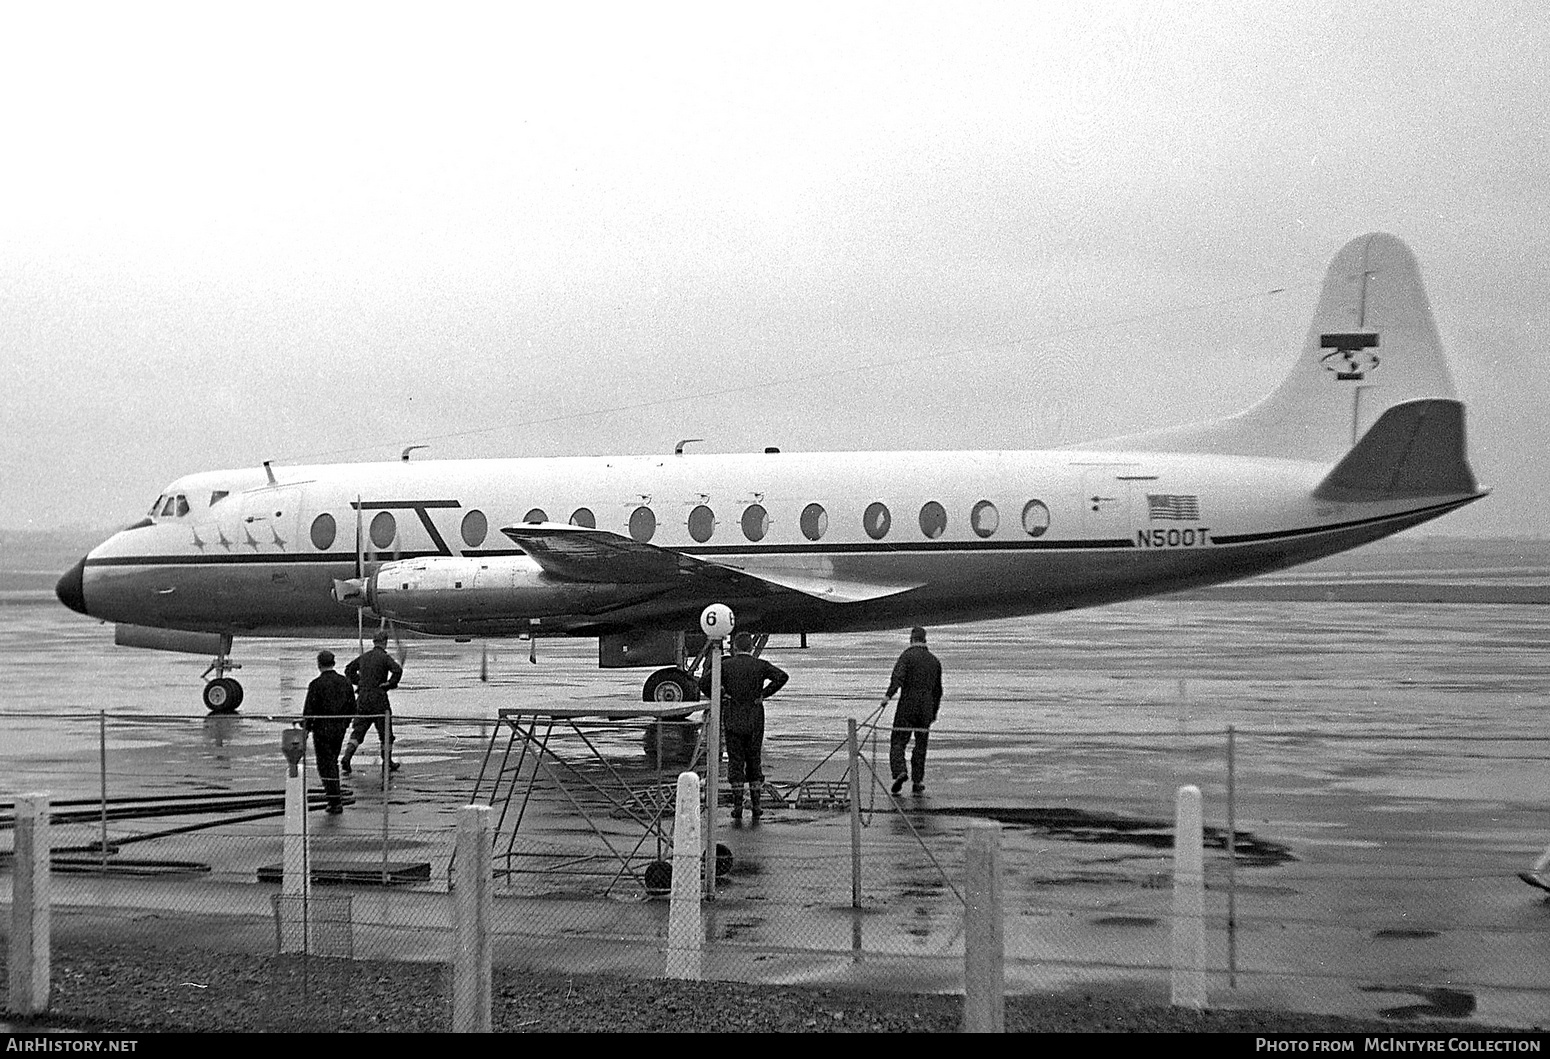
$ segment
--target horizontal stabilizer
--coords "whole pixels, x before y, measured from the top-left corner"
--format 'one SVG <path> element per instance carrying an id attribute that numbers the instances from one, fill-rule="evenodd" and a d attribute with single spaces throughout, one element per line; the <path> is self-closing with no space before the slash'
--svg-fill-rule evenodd
<path id="1" fill-rule="evenodd" d="M 1463 405 L 1453 400 L 1432 399 L 1407 402 L 1387 409 L 1313 492 L 1320 499 L 1345 502 L 1364 502 L 1408 498 L 1474 494 L 1480 491 L 1467 459 Z"/>

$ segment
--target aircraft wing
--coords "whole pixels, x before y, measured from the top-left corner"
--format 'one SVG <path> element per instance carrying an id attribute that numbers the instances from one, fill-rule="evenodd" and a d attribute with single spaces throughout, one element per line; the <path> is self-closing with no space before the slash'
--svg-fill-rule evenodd
<path id="1" fill-rule="evenodd" d="M 833 603 L 857 602 L 898 594 L 916 588 L 919 584 L 876 584 L 797 573 L 746 570 L 648 544 L 608 531 L 555 523 L 536 523 L 505 527 L 501 531 L 549 574 L 566 580 L 622 584 L 656 584 L 690 588 L 699 581 L 709 590 L 764 595 L 792 592 Z"/>

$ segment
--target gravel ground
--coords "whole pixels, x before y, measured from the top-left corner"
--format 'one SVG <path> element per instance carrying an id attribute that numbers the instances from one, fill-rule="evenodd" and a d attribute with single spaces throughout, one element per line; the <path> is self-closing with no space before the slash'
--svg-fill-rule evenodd
<path id="1" fill-rule="evenodd" d="M 108 944 L 74 944 L 54 949 L 51 1015 L 43 1020 L 12 1020 L 13 1029 L 48 1028 L 106 1032 L 435 1032 L 449 1029 L 450 969 L 440 964 L 259 957 L 245 954 Z M 493 1019 L 497 1032 L 955 1032 L 962 1021 L 962 996 L 826 988 L 762 986 L 723 982 L 688 982 L 591 975 L 568 976 L 495 969 Z M 1357 1019 L 1280 1012 L 1182 1011 L 1120 987 L 1008 998 L 1005 1028 L 1017 1032 L 1488 1033 L 1493 1029 L 1472 1022 Z"/>

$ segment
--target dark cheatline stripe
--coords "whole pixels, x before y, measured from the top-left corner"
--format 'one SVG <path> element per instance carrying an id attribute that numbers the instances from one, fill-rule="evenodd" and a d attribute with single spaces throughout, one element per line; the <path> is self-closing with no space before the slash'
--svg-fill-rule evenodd
<path id="1" fill-rule="evenodd" d="M 1394 514 L 1377 516 L 1336 524 L 1248 534 L 1212 535 L 1212 541 L 1217 544 L 1235 544 L 1254 543 L 1298 537 L 1321 533 L 1342 531 L 1392 521 L 1398 521 L 1432 513 L 1440 514 L 1471 502 L 1479 496 L 1471 497 Z"/>

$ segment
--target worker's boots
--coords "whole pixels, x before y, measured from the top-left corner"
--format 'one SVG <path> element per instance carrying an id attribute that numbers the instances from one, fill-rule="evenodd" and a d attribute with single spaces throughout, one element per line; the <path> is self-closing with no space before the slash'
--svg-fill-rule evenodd
<path id="1" fill-rule="evenodd" d="M 352 775 L 351 760 L 355 752 L 358 748 L 359 744 L 352 740 L 346 742 L 343 751 L 339 760 L 339 770 L 341 775 Z"/>
<path id="2" fill-rule="evenodd" d="M 751 814 L 754 819 L 758 819 L 762 816 L 761 797 L 762 792 L 760 784 L 749 784 L 751 807 Z"/>
<path id="3" fill-rule="evenodd" d="M 743 786 L 740 784 L 732 786 L 732 809 L 731 816 L 733 820 L 739 821 L 743 818 L 744 797 Z"/>

